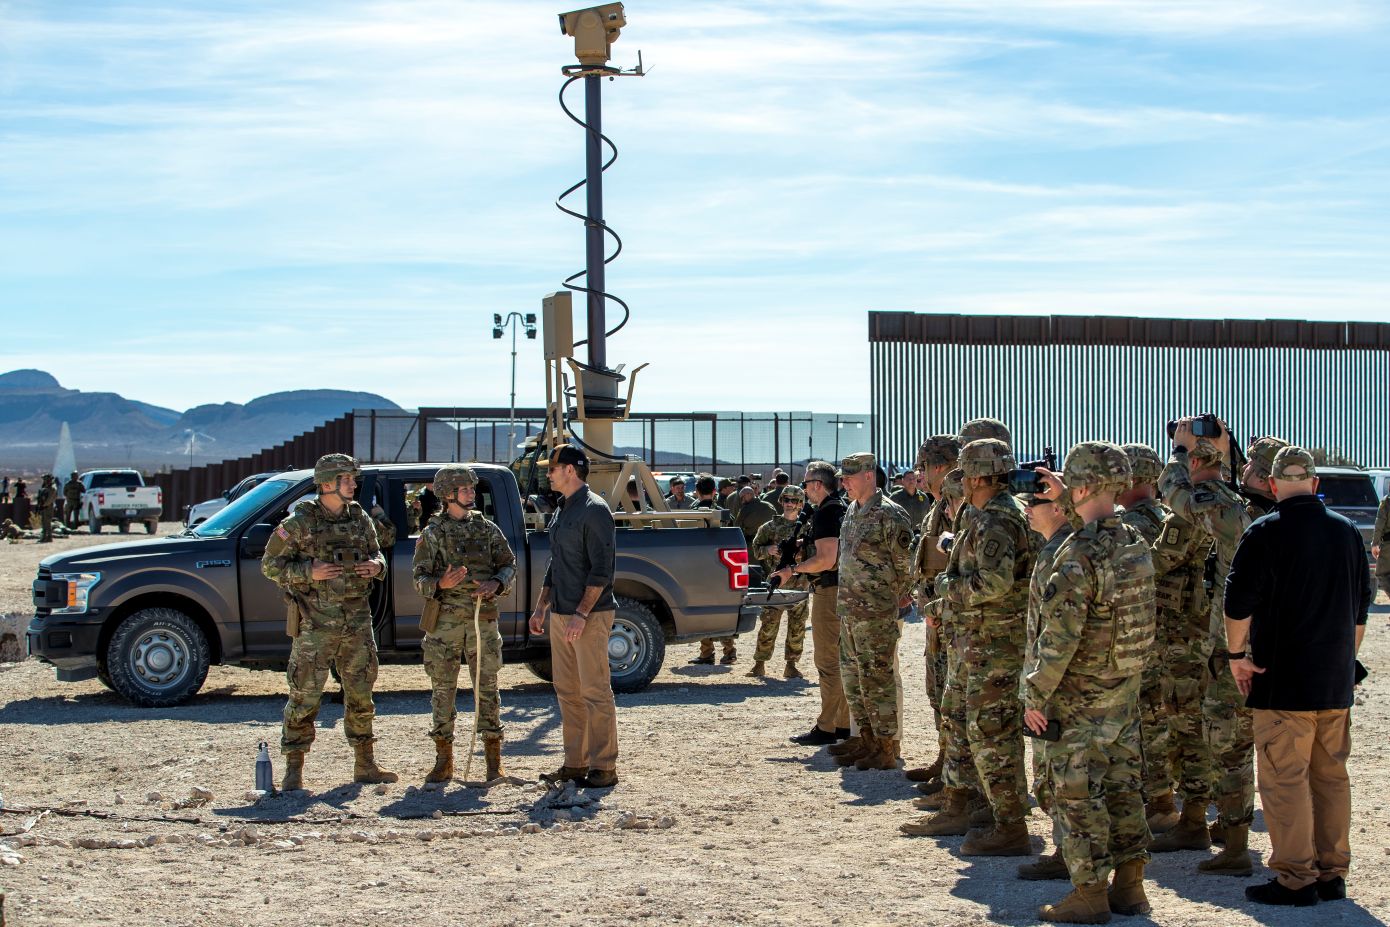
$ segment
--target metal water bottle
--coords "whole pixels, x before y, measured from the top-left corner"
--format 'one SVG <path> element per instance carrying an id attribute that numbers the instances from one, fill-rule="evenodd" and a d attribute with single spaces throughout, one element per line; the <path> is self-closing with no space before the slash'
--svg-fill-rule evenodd
<path id="1" fill-rule="evenodd" d="M 273 766 L 268 751 L 267 743 L 262 741 L 259 745 L 259 752 L 255 765 L 255 789 L 269 793 L 275 793 Z"/>

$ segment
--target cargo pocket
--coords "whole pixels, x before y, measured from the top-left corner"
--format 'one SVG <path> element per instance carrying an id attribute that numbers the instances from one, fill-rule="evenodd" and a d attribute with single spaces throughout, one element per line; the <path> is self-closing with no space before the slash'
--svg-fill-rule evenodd
<path id="1" fill-rule="evenodd" d="M 1254 731 L 1254 737 L 1261 763 L 1267 764 L 1271 773 L 1277 778 L 1287 771 L 1295 768 L 1298 762 L 1294 735 L 1285 721 L 1277 717 L 1261 718 Z"/>

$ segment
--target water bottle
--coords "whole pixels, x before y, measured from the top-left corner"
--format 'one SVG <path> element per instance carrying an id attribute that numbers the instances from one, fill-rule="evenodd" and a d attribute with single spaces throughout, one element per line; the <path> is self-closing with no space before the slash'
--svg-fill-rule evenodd
<path id="1" fill-rule="evenodd" d="M 255 788 L 268 794 L 275 792 L 273 767 L 266 742 L 259 742 L 259 752 L 255 765 Z"/>

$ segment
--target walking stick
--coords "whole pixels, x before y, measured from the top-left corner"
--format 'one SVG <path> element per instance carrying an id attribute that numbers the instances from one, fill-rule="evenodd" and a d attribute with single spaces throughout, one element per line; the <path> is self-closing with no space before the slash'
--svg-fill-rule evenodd
<path id="1" fill-rule="evenodd" d="M 482 650 L 480 636 L 480 623 L 481 597 L 475 597 L 475 607 L 473 621 L 475 636 L 475 654 L 473 672 L 473 685 L 474 707 L 472 730 L 463 780 L 467 783 L 476 745 L 479 726 L 480 702 L 480 683 Z"/>

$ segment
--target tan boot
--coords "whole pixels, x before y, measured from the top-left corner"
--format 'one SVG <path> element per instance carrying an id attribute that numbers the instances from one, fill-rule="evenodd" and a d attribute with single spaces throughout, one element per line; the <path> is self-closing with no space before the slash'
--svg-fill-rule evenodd
<path id="1" fill-rule="evenodd" d="M 895 738 L 876 737 L 874 750 L 855 762 L 855 768 L 861 770 L 887 770 L 896 769 L 898 764 L 899 740 Z"/>
<path id="2" fill-rule="evenodd" d="M 1206 803 L 1189 802 L 1184 806 L 1178 823 L 1170 830 L 1154 839 L 1149 846 L 1150 852 L 1170 852 L 1182 850 L 1204 850 L 1210 848 L 1210 838 L 1205 818 Z"/>
<path id="3" fill-rule="evenodd" d="M 398 781 L 399 777 L 396 773 L 379 767 L 375 762 L 372 742 L 359 742 L 354 745 L 355 756 L 354 769 L 354 781 L 360 783 L 393 783 Z"/>
<path id="4" fill-rule="evenodd" d="M 1026 824 L 1022 820 L 1012 823 L 995 825 L 987 830 L 972 832 L 963 843 L 960 850 L 962 856 L 1028 856 L 1033 852 Z"/>
<path id="5" fill-rule="evenodd" d="M 1146 805 L 1146 813 L 1148 825 L 1152 834 L 1156 835 L 1164 833 L 1176 826 L 1180 818 L 1172 790 L 1168 791 L 1155 797 Z"/>
<path id="6" fill-rule="evenodd" d="M 303 789 L 303 781 L 302 774 L 305 755 L 304 751 L 294 751 L 286 754 L 286 765 L 280 788 L 282 792 L 294 791 Z"/>
<path id="7" fill-rule="evenodd" d="M 429 783 L 442 783 L 450 781 L 454 774 L 454 762 L 452 741 L 441 737 L 435 739 L 436 751 L 436 759 L 434 767 L 427 775 L 425 781 Z"/>
<path id="8" fill-rule="evenodd" d="M 1103 881 L 1082 886 L 1074 886 L 1072 891 L 1056 905 L 1044 905 L 1039 908 L 1038 915 L 1040 919 L 1055 922 L 1091 924 L 1099 924 L 1108 923 L 1111 915 L 1107 894 L 1107 886 Z"/>
<path id="9" fill-rule="evenodd" d="M 756 660 L 746 675 L 749 677 L 762 677 L 766 675 L 765 666 L 765 661 Z"/>
<path id="10" fill-rule="evenodd" d="M 1213 846 L 1225 846 L 1225 829 L 1219 819 L 1211 824 L 1209 828 L 1210 841 Z"/>
<path id="11" fill-rule="evenodd" d="M 862 731 L 858 734 L 847 738 L 837 743 L 831 745 L 826 749 L 830 755 L 837 757 L 852 753 L 859 751 L 863 748 L 863 740 L 865 732 Z"/>
<path id="12" fill-rule="evenodd" d="M 919 767 L 907 770 L 904 775 L 909 781 L 918 782 L 928 782 L 937 779 L 941 776 L 944 763 L 944 751 L 939 750 L 936 759 L 929 765 L 925 767 Z"/>
<path id="13" fill-rule="evenodd" d="M 915 799 L 913 803 L 915 807 L 925 810 L 938 810 L 944 807 L 949 798 L 948 793 L 949 789 L 943 786 L 943 788 L 934 793 L 921 798 Z M 983 797 L 978 792 L 972 789 L 962 790 L 966 796 L 968 813 L 970 807 L 976 804 Z"/>
<path id="14" fill-rule="evenodd" d="M 963 836 L 969 831 L 968 814 L 966 810 L 968 791 L 960 789 L 948 788 L 942 792 L 946 799 L 940 810 L 935 813 L 900 826 L 900 831 L 909 836 Z"/>
<path id="15" fill-rule="evenodd" d="M 972 827 L 981 828 L 990 828 L 997 824 L 993 809 L 988 800 L 983 799 L 977 802 L 972 802 L 968 808 L 970 815 L 970 822 Z"/>
<path id="16" fill-rule="evenodd" d="M 501 760 L 501 753 L 502 741 L 500 737 L 493 739 L 484 740 L 486 767 L 486 779 L 489 783 L 505 775 Z"/>
<path id="17" fill-rule="evenodd" d="M 1208 874 L 1236 876 L 1250 876 L 1254 870 L 1248 848 L 1248 824 L 1239 826 L 1227 826 L 1224 830 L 1225 848 L 1215 856 L 1198 864 L 1199 871 Z"/>
<path id="18" fill-rule="evenodd" d="M 865 730 L 859 735 L 860 743 L 853 751 L 842 753 L 835 757 L 835 762 L 842 767 L 846 767 L 854 765 L 860 760 L 869 755 L 876 749 L 877 739 L 871 731 Z"/>
<path id="19" fill-rule="evenodd" d="M 1130 916 L 1151 913 L 1151 906 L 1144 891 L 1143 878 L 1145 864 L 1143 860 L 1133 859 L 1118 865 L 1114 872 L 1113 883 L 1108 891 L 1108 902 L 1110 910 L 1114 913 Z"/>
<path id="20" fill-rule="evenodd" d="M 1052 855 L 1039 857 L 1037 861 L 1027 864 L 1023 864 L 1018 867 L 1018 878 L 1031 881 L 1054 880 L 1065 880 L 1069 878 L 1069 871 L 1060 851 L 1056 849 Z"/>
<path id="21" fill-rule="evenodd" d="M 805 678 L 796 663 L 792 661 L 787 661 L 785 665 L 784 674 L 784 679 Z"/>

